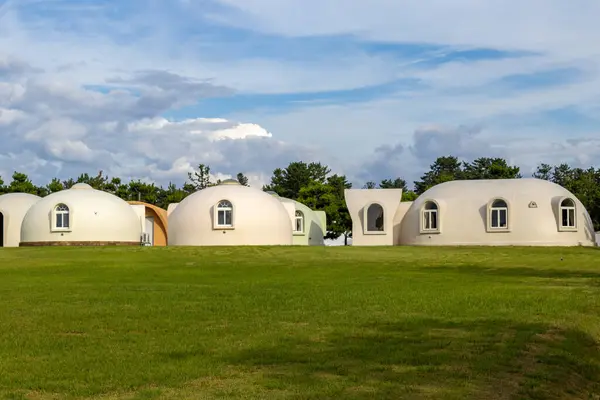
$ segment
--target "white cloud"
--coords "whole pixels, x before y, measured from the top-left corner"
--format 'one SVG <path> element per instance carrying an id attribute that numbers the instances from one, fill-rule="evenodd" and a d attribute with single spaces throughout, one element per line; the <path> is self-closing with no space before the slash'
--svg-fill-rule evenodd
<path id="1" fill-rule="evenodd" d="M 456 156 L 461 160 L 469 162 L 480 157 L 498 157 L 506 159 L 509 164 L 519 166 L 523 176 L 530 176 L 539 164 L 543 162 L 555 165 L 567 163 L 574 167 L 586 168 L 600 163 L 600 134 L 591 135 L 574 139 L 567 139 L 549 134 L 545 141 L 525 136 L 520 138 L 508 137 L 497 131 L 486 132 L 479 127 L 461 126 L 456 127 L 431 125 L 418 128 L 402 143 L 382 146 L 376 149 L 365 163 L 362 170 L 353 177 L 357 183 L 388 178 L 402 177 L 408 181 L 408 186 L 412 188 L 412 182 L 418 179 L 425 172 L 438 156 Z"/>
<path id="2" fill-rule="evenodd" d="M 157 1 L 146 4 L 121 21 L 109 19 L 101 6 L 90 8 L 64 1 L 40 2 L 7 1 L 0 11 L 0 170 L 4 178 L 14 170 L 24 170 L 43 180 L 57 173 L 65 176 L 102 169 L 109 174 L 158 180 L 183 180 L 190 169 L 201 161 L 217 167 L 216 176 L 231 176 L 240 170 L 262 183 L 273 169 L 296 159 L 319 159 L 339 171 L 359 178 L 376 173 L 416 177 L 441 151 L 467 157 L 497 153 L 521 164 L 525 169 L 539 161 L 597 163 L 598 143 L 591 140 L 598 131 L 581 129 L 575 121 L 568 131 L 524 122 L 530 115 L 564 107 L 573 108 L 598 121 L 600 106 L 600 55 L 591 44 L 600 39 L 600 27 L 596 22 L 600 4 L 590 0 L 580 0 L 575 3 L 535 0 L 525 3 L 512 0 L 403 1 L 375 0 L 368 2 L 297 0 L 220 0 L 236 12 L 212 11 L 207 2 L 186 2 L 184 15 L 173 2 Z M 233 39 L 203 26 L 201 18 L 209 13 L 220 22 L 256 31 L 286 36 L 349 35 L 362 40 L 378 40 L 396 43 L 430 43 L 462 49 L 478 47 L 532 51 L 534 56 L 478 61 L 463 60 L 425 67 L 416 61 L 443 56 L 446 49 L 416 56 L 374 54 L 349 41 L 296 55 L 295 48 L 278 48 L 278 52 L 252 54 L 261 49 L 258 39 Z M 227 113 L 221 118 L 202 118 L 202 113 L 178 122 L 162 117 L 167 112 L 205 98 L 242 94 L 300 93 L 349 89 L 386 83 L 397 79 L 415 80 L 420 87 L 400 89 L 384 98 L 331 105 L 308 101 L 296 104 L 294 110 L 261 110 Z M 574 81 L 519 90 L 497 83 L 510 75 L 546 72 L 561 69 L 578 71 Z M 26 7 L 58 8 L 72 19 L 69 26 Z M 470 133 L 458 126 L 479 126 Z"/>
<path id="3" fill-rule="evenodd" d="M 346 0 L 319 1 L 311 0 L 218 0 L 223 4 L 233 7 L 234 12 L 212 14 L 215 19 L 229 24 L 272 33 L 294 36 L 353 34 L 366 39 L 392 42 L 445 44 L 460 46 L 473 46 L 540 51 L 555 51 L 565 54 L 589 53 L 589 47 L 581 42 L 583 38 L 598 38 L 600 31 L 595 16 L 600 15 L 600 4 L 593 0 L 578 0 L 576 4 L 555 0 L 531 0 L 525 3 L 517 0 L 491 0 L 483 2 L 476 0 L 407 0 L 403 1 L 387 0 L 378 0 L 352 3 L 351 7 Z"/>
<path id="4" fill-rule="evenodd" d="M 176 134 L 183 131 L 187 132 L 191 135 L 207 139 L 211 141 L 227 139 L 244 139 L 252 137 L 264 137 L 271 138 L 272 134 L 259 125 L 250 123 L 237 123 L 221 118 L 202 118 L 188 119 L 174 122 L 161 117 L 151 119 L 147 119 L 136 121 L 128 125 L 128 132 L 141 132 L 151 135 L 155 133 L 159 135 L 163 135 L 169 133 Z"/>
<path id="5" fill-rule="evenodd" d="M 168 109 L 188 95 L 185 84 L 181 87 L 182 95 L 170 91 L 148 92 L 143 84 L 139 88 L 139 96 L 126 91 L 96 92 L 62 82 L 47 82 L 42 79 L 7 85 L 9 92 L 19 94 L 4 99 L 0 120 L 2 127 L 0 131 L 0 168 L 5 180 L 15 170 L 28 173 L 38 182 L 47 182 L 52 176 L 75 177 L 84 172 L 94 173 L 101 169 L 106 174 L 127 179 L 141 178 L 163 184 L 171 180 L 181 183 L 187 178 L 187 173 L 200 163 L 211 165 L 215 174 L 232 175 L 241 172 L 248 174 L 252 182 L 259 184 L 275 168 L 297 157 L 309 157 L 316 152 L 307 146 L 302 147 L 292 146 L 275 139 L 272 134 L 257 124 L 232 121 L 220 118 L 192 118 L 179 121 L 172 121 L 159 116 L 162 110 Z M 199 92 L 217 89 L 207 84 L 201 88 L 193 86 Z"/>

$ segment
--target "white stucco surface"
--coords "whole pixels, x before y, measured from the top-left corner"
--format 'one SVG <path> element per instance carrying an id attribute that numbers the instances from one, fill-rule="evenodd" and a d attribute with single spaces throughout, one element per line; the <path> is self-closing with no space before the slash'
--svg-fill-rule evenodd
<path id="1" fill-rule="evenodd" d="M 109 193 L 93 189 L 87 184 L 76 184 L 70 189 L 53 193 L 43 198 L 33 205 L 26 214 L 21 227 L 21 242 L 139 242 L 141 233 L 140 220 L 133 208 L 125 201 Z M 53 218 L 53 211 L 58 204 L 64 204 L 69 207 L 70 228 L 66 230 L 55 230 Z"/>
<path id="2" fill-rule="evenodd" d="M 326 229 L 326 220 L 325 213 L 314 211 L 302 203 L 291 199 L 273 195 L 273 196 L 281 201 L 285 205 L 289 205 L 289 213 L 293 228 L 295 225 L 295 212 L 298 211 L 302 212 L 304 219 L 304 232 L 293 232 L 293 245 L 304 245 L 317 246 L 324 245 L 324 233 Z"/>
<path id="3" fill-rule="evenodd" d="M 530 178 L 520 179 L 453 181 L 437 185 L 428 190 L 412 203 L 401 223 L 399 244 L 408 245 L 499 245 L 594 246 L 595 238 L 592 222 L 584 206 L 574 195 L 564 188 L 548 181 Z M 490 202 L 497 198 L 505 200 L 508 204 L 508 230 L 490 232 L 487 223 Z M 422 207 L 429 199 L 439 203 L 439 233 L 422 233 Z M 576 205 L 576 228 L 571 231 L 559 231 L 559 202 L 565 198 L 572 198 Z"/>
<path id="4" fill-rule="evenodd" d="M 30 208 L 42 198 L 35 195 L 23 193 L 10 193 L 8 194 L 0 195 L 0 212 L 3 216 L 3 223 L 0 227 L 2 233 L 3 243 L 0 243 L 3 247 L 19 247 L 21 227 L 23 219 Z"/>
<path id="5" fill-rule="evenodd" d="M 394 233 L 394 217 L 400 204 L 402 196 L 402 189 L 345 189 L 345 196 L 346 204 L 352 220 L 352 233 L 353 239 L 352 244 L 356 246 L 380 245 L 391 245 L 395 244 Z M 367 226 L 369 217 L 367 211 L 371 205 L 379 205 L 383 210 L 383 231 L 368 231 Z"/>
<path id="6" fill-rule="evenodd" d="M 168 239 L 169 245 L 188 245 L 192 246 L 213 245 L 292 245 L 292 225 L 289 213 L 280 201 L 273 196 L 258 189 L 240 185 L 229 181 L 219 185 L 203 189 L 188 196 L 175 207 L 168 207 L 173 211 L 169 214 Z M 231 202 L 233 206 L 233 226 L 224 228 L 215 226 L 216 208 L 219 202 L 224 200 Z"/>

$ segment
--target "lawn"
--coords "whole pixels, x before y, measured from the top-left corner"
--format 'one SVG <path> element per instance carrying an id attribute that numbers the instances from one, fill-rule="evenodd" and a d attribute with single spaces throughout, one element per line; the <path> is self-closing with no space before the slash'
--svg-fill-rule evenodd
<path id="1" fill-rule="evenodd" d="M 435 399 L 600 399 L 600 249 L 578 248 L 304 248 L 300 247 L 206 248 L 29 248 L 0 250 L 0 398 L 13 399 Z"/>

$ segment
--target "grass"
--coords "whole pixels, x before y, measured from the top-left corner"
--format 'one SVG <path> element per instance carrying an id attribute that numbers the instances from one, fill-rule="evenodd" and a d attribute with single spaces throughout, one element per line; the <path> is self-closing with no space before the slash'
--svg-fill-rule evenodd
<path id="1" fill-rule="evenodd" d="M 9 399 L 398 399 L 600 399 L 600 250 L 587 248 L 346 248 L 42 248 L 0 249 L 0 398 Z"/>

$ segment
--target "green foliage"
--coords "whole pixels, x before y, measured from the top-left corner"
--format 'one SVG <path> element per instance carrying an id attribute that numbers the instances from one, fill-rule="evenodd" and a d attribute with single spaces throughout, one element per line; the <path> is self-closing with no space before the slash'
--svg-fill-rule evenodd
<path id="1" fill-rule="evenodd" d="M 190 193 L 184 189 L 179 189 L 174 183 L 170 182 L 166 189 L 159 192 L 159 198 L 156 205 L 167 210 L 168 204 L 179 203 Z"/>
<path id="2" fill-rule="evenodd" d="M 210 166 L 203 164 L 199 164 L 198 169 L 193 172 L 188 172 L 188 178 L 189 182 L 186 182 L 183 187 L 183 190 L 189 194 L 221 183 L 221 180 L 219 179 L 215 182 L 211 181 L 210 172 Z M 245 186 L 249 186 L 248 179 L 244 174 L 240 172 L 236 175 L 236 179 L 240 184 Z"/>
<path id="3" fill-rule="evenodd" d="M 238 173 L 236 177 L 237 181 L 242 185 L 245 186 L 249 186 L 248 179 L 243 173 Z"/>
<path id="4" fill-rule="evenodd" d="M 103 175 L 103 171 L 99 171 L 97 175 L 93 177 L 90 176 L 86 173 L 82 174 L 77 178 L 76 183 L 85 183 L 89 185 L 93 188 L 99 190 L 105 190 L 108 179 L 109 178 Z"/>
<path id="5" fill-rule="evenodd" d="M 471 163 L 463 163 L 462 179 L 514 179 L 521 178 L 520 168 L 516 166 L 512 166 L 508 165 L 507 161 L 501 158 L 491 158 L 483 157 L 475 160 Z"/>
<path id="6" fill-rule="evenodd" d="M 419 195 L 423 193 L 428 189 L 436 185 L 446 182 L 456 180 L 498 179 L 514 179 L 521 178 L 519 167 L 511 166 L 502 158 L 492 158 L 482 157 L 477 159 L 470 163 L 466 162 L 460 162 L 457 157 L 451 156 L 438 157 L 430 166 L 430 170 L 422 176 L 420 181 L 415 181 L 415 193 Z"/>
<path id="7" fill-rule="evenodd" d="M 303 203 L 313 210 L 324 211 L 327 217 L 327 231 L 324 238 L 335 239 L 343 235 L 346 241 L 350 234 L 352 223 L 345 202 L 344 190 L 352 187 L 345 177 L 336 174 L 329 176 L 330 170 L 328 166 L 317 163 L 292 162 L 284 169 L 278 168 L 274 170 L 270 184 L 263 187 L 264 191 L 272 191 L 283 197 L 289 198 Z"/>
<path id="8" fill-rule="evenodd" d="M 214 185 L 210 179 L 210 166 L 203 164 L 198 164 L 198 170 L 193 172 L 188 172 L 188 178 L 190 182 L 189 183 L 193 189 L 192 191 L 202 190 L 203 189 Z"/>
<path id="9" fill-rule="evenodd" d="M 402 196 L 401 201 L 414 201 L 418 197 L 414 191 L 408 189 L 407 184 L 405 180 L 401 178 L 395 178 L 394 180 L 390 179 L 385 179 L 381 181 L 379 185 L 372 181 L 367 182 L 363 187 L 365 189 L 373 189 L 377 188 L 384 189 L 402 189 Z"/>
<path id="10" fill-rule="evenodd" d="M 129 200 L 147 202 L 145 203 L 155 204 L 157 203 L 160 195 L 159 192 L 159 188 L 153 184 L 146 183 L 139 180 L 134 181 L 130 181 L 128 186 Z"/>
<path id="11" fill-rule="evenodd" d="M 577 168 L 573 168 L 564 163 L 557 166 L 552 166 L 543 163 L 538 166 L 536 171 L 532 176 L 541 179 L 547 180 L 562 186 L 574 194 L 582 203 L 586 208 L 594 224 L 595 230 L 600 230 L 600 168 L 596 169 L 592 167 L 587 169 Z"/>
<path id="12" fill-rule="evenodd" d="M 6 192 L 9 193 L 17 193 L 17 192 L 37 195 L 44 194 L 42 190 L 32 183 L 32 182 L 26 174 L 18 172 L 14 172 L 12 176 L 12 181 L 8 186 Z"/>
<path id="13" fill-rule="evenodd" d="M 54 193 L 63 190 L 65 188 L 62 182 L 57 178 L 52 178 L 51 182 L 50 183 L 46 185 L 46 190 L 50 193 Z"/>
<path id="14" fill-rule="evenodd" d="M 301 189 L 306 187 L 313 183 L 325 183 L 330 170 L 328 167 L 319 163 L 312 162 L 308 164 L 301 161 L 292 162 L 284 169 L 278 168 L 273 171 L 273 175 L 270 184 L 264 186 L 263 190 L 268 191 L 272 191 L 283 197 L 297 200 L 300 193 Z"/>
<path id="15" fill-rule="evenodd" d="M 366 185 L 363 185 L 363 189 L 373 189 L 377 188 L 377 184 L 373 181 L 369 181 L 364 184 Z"/>
<path id="16" fill-rule="evenodd" d="M 344 189 L 351 187 L 345 176 L 331 175 L 329 166 L 316 162 L 307 163 L 300 161 L 290 162 L 287 167 L 274 169 L 270 184 L 264 186 L 263 190 L 273 191 L 281 196 L 300 201 L 314 209 L 326 211 L 328 220 L 327 237 L 336 238 L 343 234 L 346 238 L 351 236 L 351 221 L 345 204 Z M 210 180 L 210 165 L 199 164 L 198 169 L 188 174 L 188 180 L 180 187 L 170 182 L 166 188 L 137 180 L 125 182 L 119 177 L 110 178 L 99 171 L 95 176 L 84 172 L 75 179 L 69 178 L 62 181 L 58 178 L 54 178 L 46 185 L 36 186 L 26 174 L 15 171 L 10 183 L 6 184 L 0 176 L 0 193 L 22 192 L 42 196 L 72 187 L 76 183 L 81 182 L 86 183 L 96 189 L 110 192 L 125 200 L 141 200 L 166 209 L 170 203 L 179 203 L 190 194 L 221 182 Z M 437 158 L 419 180 L 414 182 L 414 191 L 408 188 L 407 182 L 399 177 L 382 179 L 378 184 L 374 181 L 366 182 L 363 188 L 399 188 L 403 190 L 402 201 L 412 201 L 432 186 L 448 181 L 460 179 L 505 179 L 522 178 L 518 167 L 509 165 L 505 159 L 500 158 L 480 157 L 471 162 L 461 161 L 456 157 L 451 155 Z M 554 166 L 542 162 L 532 176 L 536 178 L 548 180 L 564 187 L 580 199 L 590 214 L 596 230 L 600 230 L 600 168 L 574 168 L 565 163 Z M 237 182 L 248 187 L 248 178 L 241 172 L 236 175 Z"/>

